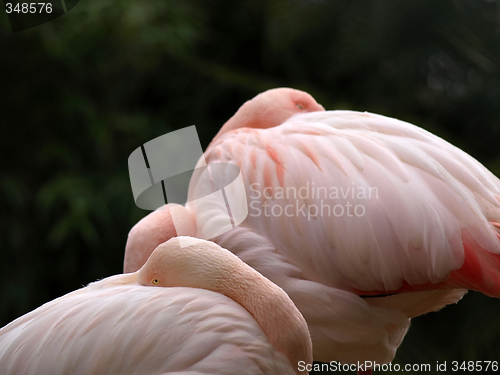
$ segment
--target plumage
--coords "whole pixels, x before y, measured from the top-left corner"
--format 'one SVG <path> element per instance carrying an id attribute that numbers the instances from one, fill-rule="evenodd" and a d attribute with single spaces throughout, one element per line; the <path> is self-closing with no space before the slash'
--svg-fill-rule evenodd
<path id="1" fill-rule="evenodd" d="M 113 276 L 90 284 L 86 287 L 49 302 L 0 329 L 0 373 L 7 374 L 229 374 L 297 374 L 297 365 L 292 365 L 287 356 L 291 353 L 288 346 L 284 352 L 276 349 L 252 313 L 234 300 L 214 290 L 223 290 L 225 281 L 216 283 L 210 277 L 219 280 L 226 270 L 219 267 L 221 260 L 233 266 L 235 271 L 255 282 L 248 288 L 255 294 L 278 295 L 272 300 L 283 304 L 280 319 L 288 320 L 289 330 L 301 338 L 298 343 L 288 343 L 294 353 L 305 353 L 303 360 L 310 364 L 312 354 L 307 327 L 302 317 L 283 291 L 266 280 L 227 251 L 205 241 L 191 240 L 189 249 L 180 249 L 187 257 L 192 246 L 199 246 L 196 251 L 200 258 L 195 261 L 173 263 L 171 253 L 180 254 L 173 239 L 156 250 L 143 268 L 135 273 Z M 151 277 L 161 281 L 163 287 L 147 286 Z M 199 288 L 172 286 L 178 284 L 202 284 Z M 162 267 L 165 261 L 173 264 L 166 275 Z M 281 341 L 294 336 L 282 334 Z M 244 302 L 248 305 L 255 303 L 255 298 Z M 157 258 L 162 250 L 166 259 Z M 292 323 L 298 320 L 296 332 Z M 193 271 L 202 276 L 192 277 Z M 200 247 L 207 251 L 203 257 Z"/>
<path id="2" fill-rule="evenodd" d="M 500 220 L 500 181 L 474 158 L 440 138 L 412 124 L 375 114 L 349 111 L 326 111 L 316 108 L 308 113 L 296 113 L 279 124 L 271 122 L 247 128 L 248 110 L 237 127 L 239 110 L 221 130 L 204 154 L 206 163 L 231 163 L 239 166 L 244 180 L 250 214 L 240 226 L 214 239 L 285 290 L 308 322 L 313 344 L 314 360 L 348 363 L 369 360 L 384 363 L 391 361 L 409 326 L 411 318 L 458 301 L 469 288 L 500 298 L 500 232 L 497 224 Z M 216 210 L 204 201 L 188 201 L 185 208 L 196 223 L 196 235 L 203 233 L 204 227 L 228 213 L 223 209 Z M 261 94 L 254 99 L 262 103 L 280 94 L 294 102 L 288 92 L 277 89 Z M 193 176 L 190 186 L 190 196 L 203 182 Z M 142 227 L 141 221 L 136 227 L 138 236 L 155 236 Z"/>
<path id="3" fill-rule="evenodd" d="M 252 132 L 237 130 L 227 134 L 207 150 L 205 157 L 208 163 L 234 163 L 242 169 L 250 206 L 249 215 L 243 226 L 267 238 L 293 264 L 298 265 L 306 278 L 351 291 L 375 292 L 400 290 L 405 282 L 416 287 L 429 282 L 435 284 L 444 282 L 446 286 L 469 288 L 474 281 L 463 280 L 461 285 L 448 279 L 450 272 L 463 266 L 465 255 L 464 242 L 470 247 L 486 249 L 482 266 L 484 276 L 488 277 L 488 269 L 494 275 L 499 272 L 500 240 L 491 221 L 500 220 L 500 181 L 471 157 L 438 137 L 404 122 L 377 115 L 344 111 L 329 111 L 296 115 L 278 127 Z M 480 291 L 492 295 L 500 294 L 500 284 L 494 284 L 496 279 L 492 276 L 492 282 L 482 286 Z M 275 158 L 279 158 L 283 171 L 283 183 L 279 182 Z M 190 203 L 186 205 L 196 215 L 204 206 Z M 246 153 L 257 153 L 259 162 L 254 166 Z M 295 226 L 292 231 L 285 210 L 287 204 Z M 267 199 L 261 191 L 271 185 Z M 269 170 L 274 172 L 269 183 L 266 179 Z M 275 157 L 269 156 L 268 147 L 272 147 Z M 197 222 L 201 231 L 204 223 Z M 229 144 L 232 151 L 226 152 Z M 313 128 L 316 133 L 308 134 Z"/>

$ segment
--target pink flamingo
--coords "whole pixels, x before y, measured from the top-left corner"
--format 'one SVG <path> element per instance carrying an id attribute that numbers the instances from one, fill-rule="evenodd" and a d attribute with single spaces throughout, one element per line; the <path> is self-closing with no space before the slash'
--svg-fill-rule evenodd
<path id="1" fill-rule="evenodd" d="M 207 163 L 230 163 L 238 165 L 243 173 L 250 213 L 244 223 L 214 240 L 285 290 L 306 319 L 312 337 L 314 361 L 337 361 L 347 364 L 369 361 L 363 370 L 370 370 L 369 363 L 390 363 L 406 333 L 411 318 L 459 301 L 468 289 L 479 291 L 489 296 L 500 297 L 500 181 L 475 159 L 437 136 L 408 123 L 379 115 L 349 111 L 326 111 L 307 93 L 289 89 L 275 89 L 262 93 L 244 104 L 222 128 L 207 149 L 204 156 Z M 157 210 L 144 218 L 130 232 L 125 254 L 124 268 L 127 273 L 138 269 L 155 246 L 176 234 L 196 236 L 210 220 L 198 220 L 204 213 L 203 206 L 188 202 L 186 206 L 168 205 L 166 210 Z M 183 219 L 174 229 L 170 210 Z M 196 189 L 197 181 L 192 178 L 189 190 Z"/>
<path id="2" fill-rule="evenodd" d="M 21 317 L 0 329 L 0 369 L 2 374 L 166 374 L 277 374 L 305 374 L 301 368 L 312 363 L 312 345 L 305 320 L 285 292 L 228 251 L 211 242 L 187 237 L 181 237 L 169 241 L 156 248 L 142 268 L 137 272 L 109 277 L 52 301 Z"/>

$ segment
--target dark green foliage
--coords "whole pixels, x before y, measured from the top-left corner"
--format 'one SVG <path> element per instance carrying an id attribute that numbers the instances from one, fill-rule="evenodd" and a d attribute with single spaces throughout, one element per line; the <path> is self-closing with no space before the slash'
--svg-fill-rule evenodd
<path id="1" fill-rule="evenodd" d="M 204 147 L 242 103 L 265 89 L 284 85 L 309 91 L 328 109 L 367 110 L 409 121 L 436 133 L 472 154 L 499 176 L 500 172 L 500 5 L 497 1 L 463 0 L 416 1 L 310 0 L 178 1 L 82 0 L 70 13 L 50 23 L 12 35 L 6 15 L 0 15 L 1 146 L 0 151 L 0 326 L 44 303 L 99 278 L 121 272 L 124 247 L 128 230 L 146 213 L 134 206 L 127 170 L 127 156 L 142 143 L 173 130 L 196 124 Z M 497 360 L 500 349 L 500 301 L 472 293 L 459 304 L 415 320 L 395 360 L 399 363 L 430 363 L 435 368 L 436 361 L 469 360 Z"/>

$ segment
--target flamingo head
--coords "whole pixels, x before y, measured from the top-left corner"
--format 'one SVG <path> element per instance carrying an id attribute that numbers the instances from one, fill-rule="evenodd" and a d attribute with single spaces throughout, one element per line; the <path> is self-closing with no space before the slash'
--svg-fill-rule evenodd
<path id="1" fill-rule="evenodd" d="M 261 128 L 268 128 L 278 126 L 295 114 L 319 111 L 325 110 L 311 95 L 303 91 L 287 88 L 279 88 L 266 91 L 258 95 L 251 100 L 244 103 L 242 107 L 236 112 L 235 116 L 243 116 L 242 120 L 246 121 L 246 127 Z"/>
<path id="2" fill-rule="evenodd" d="M 239 259 L 229 251 L 212 242 L 195 238 L 182 236 L 171 239 L 157 247 L 151 254 L 146 262 L 138 272 L 137 281 L 141 284 L 147 286 L 176 287 L 187 287 L 202 288 L 218 292 L 220 280 L 224 279 L 224 274 L 230 274 L 234 267 L 244 267 Z"/>
<path id="3" fill-rule="evenodd" d="M 252 99 L 244 103 L 235 114 L 225 123 L 212 142 L 212 145 L 223 133 L 240 128 L 259 128 L 264 129 L 274 127 L 280 125 L 295 114 L 319 111 L 325 110 L 311 95 L 303 91 L 289 88 L 278 88 L 271 89 L 259 94 Z"/>

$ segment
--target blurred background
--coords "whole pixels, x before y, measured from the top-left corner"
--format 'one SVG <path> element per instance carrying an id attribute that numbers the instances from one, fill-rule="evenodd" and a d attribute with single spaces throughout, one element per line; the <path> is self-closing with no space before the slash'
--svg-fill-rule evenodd
<path id="1" fill-rule="evenodd" d="M 374 112 L 412 122 L 440 136 L 468 152 L 499 177 L 500 173 L 500 2 L 492 0 L 378 1 L 346 0 L 213 0 L 81 1 L 70 13 L 54 21 L 13 35 L 6 14 L 0 14 L 0 124 L 0 326 L 46 302 L 96 280 L 121 272 L 124 248 L 129 229 L 148 212 L 135 207 L 129 181 L 127 160 L 130 153 L 143 143 L 171 131 L 196 124 L 203 148 L 244 101 L 269 88 L 287 86 L 309 91 L 326 109 L 348 109 Z M 428 363 L 435 369 L 436 361 L 462 361 L 497 360 L 500 356 L 500 301 L 471 292 L 458 304 L 416 319 L 394 361 L 401 364 Z"/>

